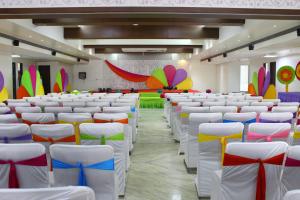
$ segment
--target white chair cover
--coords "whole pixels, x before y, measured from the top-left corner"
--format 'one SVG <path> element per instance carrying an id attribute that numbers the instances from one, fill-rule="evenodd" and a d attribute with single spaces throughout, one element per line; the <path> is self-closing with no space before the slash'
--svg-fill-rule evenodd
<path id="1" fill-rule="evenodd" d="M 18 123 L 19 121 L 15 114 L 7 114 L 3 115 L 0 115 L 0 123 Z"/>
<path id="2" fill-rule="evenodd" d="M 71 108 L 78 107 L 85 107 L 86 105 L 86 103 L 84 102 L 78 101 L 75 101 L 71 102 L 62 102 L 63 107 L 66 107 L 64 106 L 69 107 L 73 107 Z"/>
<path id="3" fill-rule="evenodd" d="M 220 113 L 224 114 L 225 113 L 236 113 L 237 111 L 238 110 L 236 106 L 211 106 L 210 108 L 210 112 L 215 113 Z"/>
<path id="4" fill-rule="evenodd" d="M 44 188 L 49 187 L 48 166 L 33 166 L 18 164 L 16 162 L 15 166 L 20 188 Z M 45 147 L 40 144 L 31 143 L 26 144 L 0 144 L 0 160 L 7 161 L 11 160 L 15 162 L 20 161 L 32 159 L 41 156 L 45 153 Z M 0 164 L 0 188 L 8 188 L 9 179 L 10 165 L 8 164 Z"/>
<path id="5" fill-rule="evenodd" d="M 6 101 L 9 103 L 26 103 L 27 102 L 26 99 L 7 99 Z"/>
<path id="6" fill-rule="evenodd" d="M 0 107 L 6 107 L 6 104 L 4 103 L 0 103 Z"/>
<path id="7" fill-rule="evenodd" d="M 290 191 L 286 193 L 283 199 L 284 200 L 300 200 L 300 190 L 292 190 L 294 191 Z"/>
<path id="8" fill-rule="evenodd" d="M 54 123 L 56 122 L 55 115 L 52 113 L 22 113 L 21 116 L 24 123 L 33 124 L 41 124 Z"/>
<path id="9" fill-rule="evenodd" d="M 291 137 L 289 133 L 290 133 L 291 128 L 291 124 L 287 123 L 253 123 L 249 125 L 249 126 L 247 134 L 246 141 L 251 142 L 265 142 L 278 141 L 282 141 L 289 142 Z M 281 132 L 286 132 L 284 131 L 288 132 L 288 137 L 279 135 L 277 134 Z M 256 137 L 251 137 L 251 133 L 253 133 L 261 135 L 261 138 L 260 136 Z"/>
<path id="10" fill-rule="evenodd" d="M 228 143 L 234 141 L 242 141 L 242 135 L 244 127 L 243 123 L 237 122 L 231 123 L 204 123 L 199 125 L 199 134 L 204 134 L 210 136 L 217 136 L 222 137 L 232 135 L 240 135 L 240 137 L 230 139 L 226 139 L 226 143 L 221 144 L 221 138 L 215 140 L 209 141 L 198 141 L 198 150 L 197 171 L 196 184 L 198 196 L 201 197 L 206 197 L 210 196 L 211 188 L 211 177 L 214 171 L 221 169 L 222 153 L 222 147 Z"/>
<path id="11" fill-rule="evenodd" d="M 114 156 L 113 148 L 107 145 L 73 145 L 55 144 L 50 146 L 50 150 L 51 158 L 68 164 L 74 165 L 78 165 L 79 162 L 84 166 L 111 160 Z M 83 170 L 87 181 L 87 185 L 94 190 L 95 194 L 97 200 L 116 200 L 115 173 L 113 170 L 108 170 L 94 169 L 84 168 Z M 73 185 L 78 185 L 78 177 L 79 169 L 60 169 L 53 167 L 54 182 L 54 186 L 57 187 Z"/>
<path id="12" fill-rule="evenodd" d="M 226 104 L 226 102 L 224 101 L 205 101 L 204 103 L 203 101 L 203 106 L 210 106 L 208 107 L 213 106 L 225 106 Z"/>
<path id="13" fill-rule="evenodd" d="M 56 115 L 59 113 L 72 113 L 72 107 L 45 107 L 44 109 L 46 114 L 47 113 L 54 113 Z"/>
<path id="14" fill-rule="evenodd" d="M 10 108 L 5 106 L 6 107 L 0 107 L 0 115 L 5 114 L 11 114 L 11 109 Z"/>
<path id="15" fill-rule="evenodd" d="M 259 118 L 259 122 L 276 123 L 288 123 L 292 124 L 293 122 L 293 114 L 290 112 L 279 112 L 281 113 L 273 112 L 264 112 L 260 114 Z"/>
<path id="16" fill-rule="evenodd" d="M 199 125 L 203 123 L 213 123 L 222 122 L 222 113 L 191 113 L 189 116 L 189 130 L 188 132 L 186 145 L 184 147 L 184 160 L 186 165 L 188 169 L 191 168 L 196 168 L 197 164 L 198 156 L 198 141 Z"/>
<path id="17" fill-rule="evenodd" d="M 268 107 L 266 106 L 242 106 L 241 109 L 242 114 L 244 112 L 257 112 L 255 113 L 260 114 L 262 112 L 266 112 L 268 111 Z"/>
<path id="18" fill-rule="evenodd" d="M 74 110 L 74 113 L 90 113 L 92 114 L 101 112 L 101 108 L 99 107 L 76 107 L 72 110 Z"/>
<path id="19" fill-rule="evenodd" d="M 0 139 L 1 143 L 28 143 L 32 142 L 31 136 L 31 132 L 30 128 L 27 124 L 17 123 L 18 124 L 12 123 L 6 123 L 4 124 L 0 124 Z"/>
<path id="20" fill-rule="evenodd" d="M 40 113 L 42 112 L 41 108 L 36 106 L 37 107 L 15 107 L 16 116 L 19 118 L 21 118 L 21 114 L 24 113 Z"/>
<path id="21" fill-rule="evenodd" d="M 125 195 L 126 177 L 126 160 L 128 156 L 128 147 L 127 143 L 125 139 L 124 128 L 123 124 L 119 123 L 101 123 L 103 124 L 97 123 L 84 123 L 80 125 L 80 134 L 82 138 L 83 133 L 84 134 L 98 138 L 97 140 L 93 139 L 94 140 L 83 139 L 81 138 L 81 144 L 86 145 L 97 145 L 101 144 L 101 137 L 106 138 L 105 145 L 109 145 L 113 147 L 114 151 L 115 167 L 117 177 L 118 193 L 120 195 Z M 116 140 L 108 138 L 123 134 L 123 140 L 115 139 Z"/>
<path id="22" fill-rule="evenodd" d="M 284 194 L 289 191 L 298 189 L 300 188 L 300 184 L 299 180 L 300 176 L 300 146 L 290 146 L 288 150 L 287 157 L 285 162 L 285 166 L 283 172 L 282 178 L 282 182 L 283 194 Z"/>
<path id="23" fill-rule="evenodd" d="M 274 104 L 273 102 L 251 102 L 251 106 L 268 106 L 266 107 L 271 108 L 275 105 Z"/>
<path id="24" fill-rule="evenodd" d="M 179 138 L 180 144 L 179 149 L 179 153 L 184 153 L 185 148 L 184 148 L 187 142 L 187 137 L 189 129 L 189 117 L 190 113 L 208 113 L 209 111 L 209 107 L 196 107 L 182 106 L 181 111 L 179 114 Z"/>
<path id="25" fill-rule="evenodd" d="M 259 165 L 256 163 L 252 164 L 233 166 L 224 166 L 222 171 L 217 171 L 213 174 L 212 179 L 212 183 L 211 200 L 241 200 L 241 198 L 244 200 L 252 200 L 256 199 L 256 190 L 258 170 Z M 226 149 L 226 153 L 231 155 L 245 157 L 245 158 L 266 160 L 266 159 L 283 154 L 287 151 L 288 145 L 284 142 L 272 142 L 268 143 L 232 143 L 228 144 Z M 280 176 L 282 171 L 282 165 L 264 164 L 266 175 L 266 200 L 281 200 L 283 195 L 280 188 L 281 186 L 280 180 Z"/>
<path id="26" fill-rule="evenodd" d="M 102 102 L 97 101 L 93 102 L 87 102 L 86 105 L 88 107 L 109 107 L 110 106 L 110 102 Z"/>
<path id="27" fill-rule="evenodd" d="M 299 108 L 298 106 L 277 106 L 272 108 L 272 112 L 289 112 L 293 113 L 293 118 L 296 118 L 297 116 L 297 115 Z"/>
<path id="28" fill-rule="evenodd" d="M 263 97 L 261 96 L 248 96 L 247 94 L 246 99 L 247 100 L 252 100 L 259 101 L 263 100 Z"/>
<path id="29" fill-rule="evenodd" d="M 262 99 L 262 102 L 272 102 L 275 104 L 273 105 L 278 105 L 279 102 L 280 104 L 281 100 L 279 99 Z"/>
<path id="30" fill-rule="evenodd" d="M 84 122 L 91 121 L 92 119 L 92 117 L 90 113 L 58 113 L 58 118 L 59 122 L 66 122 L 70 123 L 77 122 Z"/>
<path id="31" fill-rule="evenodd" d="M 108 121 L 104 123 L 113 122 L 118 122 L 118 120 L 122 120 L 127 119 L 128 121 L 128 115 L 125 113 L 95 113 L 94 116 L 95 123 L 98 123 L 97 120 L 103 120 Z M 125 138 L 127 141 L 129 149 L 127 150 L 132 151 L 133 149 L 132 131 L 132 130 L 131 126 L 128 124 L 124 124 L 125 134 L 126 137 Z M 127 169 L 129 168 L 130 162 L 129 158 L 126 160 L 128 160 L 127 165 Z"/>
<path id="32" fill-rule="evenodd" d="M 30 103 L 26 102 L 21 103 L 19 102 L 11 102 L 13 103 L 8 102 L 8 107 L 10 107 L 12 111 L 15 111 L 15 107 L 29 107 L 32 105 Z"/>
<path id="33" fill-rule="evenodd" d="M 29 189 L 0 189 L 0 195 L 2 200 L 11 200 L 15 199 L 22 200 L 56 200 L 60 199 L 77 200 L 95 200 L 95 196 L 94 192 L 91 188 L 87 187 L 79 186 L 68 186 L 64 187 L 47 188 Z"/>
<path id="34" fill-rule="evenodd" d="M 238 106 L 236 107 L 240 108 L 244 106 L 248 106 L 251 104 L 249 102 L 243 101 L 228 101 L 228 99 L 226 105 L 229 106 Z"/>
<path id="35" fill-rule="evenodd" d="M 120 107 L 103 107 L 103 112 L 106 113 L 127 113 L 129 121 L 129 125 L 131 126 L 132 130 L 132 139 L 133 143 L 136 142 L 137 132 L 137 126 L 136 122 L 137 122 L 136 116 L 135 112 L 136 113 L 135 109 L 133 109 L 129 106 L 124 106 Z"/>
<path id="36" fill-rule="evenodd" d="M 60 102 L 50 101 L 37 101 L 33 104 L 42 108 L 47 107 L 56 107 L 60 106 L 59 103 Z"/>
<path id="37" fill-rule="evenodd" d="M 278 106 L 298 106 L 299 108 L 300 103 L 298 102 L 280 102 L 279 101 Z"/>

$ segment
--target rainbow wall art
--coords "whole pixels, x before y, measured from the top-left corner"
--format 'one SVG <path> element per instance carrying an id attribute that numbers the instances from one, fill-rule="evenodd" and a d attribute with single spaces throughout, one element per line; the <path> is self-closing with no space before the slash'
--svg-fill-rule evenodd
<path id="1" fill-rule="evenodd" d="M 176 67 L 172 65 L 167 65 L 163 68 L 158 67 L 153 70 L 150 76 L 131 73 L 124 70 L 116 66 L 109 62 L 110 61 L 105 60 L 105 62 L 112 71 L 123 79 L 134 82 L 145 82 L 146 86 L 150 89 L 162 89 L 165 87 L 169 87 L 176 88 L 180 90 L 187 90 L 192 88 L 193 84 L 192 80 L 188 75 L 188 74 L 185 69 L 176 69 Z"/>
<path id="2" fill-rule="evenodd" d="M 44 90 L 42 82 L 39 71 L 37 70 L 36 69 L 35 65 L 31 65 L 27 71 L 23 72 L 21 80 L 21 86 L 18 88 L 17 93 L 17 97 L 18 99 L 22 99 L 24 97 L 28 97 L 39 96 L 44 95 Z"/>
<path id="3" fill-rule="evenodd" d="M 69 82 L 69 77 L 65 69 L 63 68 L 61 68 L 61 70 L 57 72 L 56 77 L 56 81 L 53 88 L 53 92 L 58 93 L 69 91 L 71 90 L 70 81 Z"/>
<path id="4" fill-rule="evenodd" d="M 8 88 L 4 87 L 4 77 L 1 71 L 0 72 L 0 100 L 1 102 L 5 101 L 9 98 L 9 94 L 7 89 Z"/>

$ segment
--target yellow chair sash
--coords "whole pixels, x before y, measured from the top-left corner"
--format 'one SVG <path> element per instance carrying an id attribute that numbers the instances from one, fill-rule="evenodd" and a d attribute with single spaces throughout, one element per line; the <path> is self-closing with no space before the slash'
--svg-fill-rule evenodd
<path id="1" fill-rule="evenodd" d="M 296 139 L 300 139 L 300 132 L 294 132 L 293 138 Z"/>
<path id="2" fill-rule="evenodd" d="M 198 142 L 210 142 L 219 140 L 222 149 L 221 150 L 221 154 L 222 158 L 221 161 L 223 164 L 224 155 L 228 139 L 242 139 L 242 137 L 243 133 L 241 132 L 242 133 L 238 133 L 225 136 L 223 135 L 210 135 L 202 133 L 199 133 L 198 136 Z"/>
<path id="3" fill-rule="evenodd" d="M 189 113 L 185 113 L 183 112 L 181 113 L 180 114 L 180 118 L 188 118 L 189 117 Z"/>
<path id="4" fill-rule="evenodd" d="M 79 145 L 80 143 L 80 134 L 79 125 L 83 123 L 93 123 L 93 120 L 87 120 L 79 122 L 68 122 L 63 120 L 59 120 L 58 123 L 63 124 L 71 124 L 75 127 L 74 128 L 76 140 L 76 144 Z"/>

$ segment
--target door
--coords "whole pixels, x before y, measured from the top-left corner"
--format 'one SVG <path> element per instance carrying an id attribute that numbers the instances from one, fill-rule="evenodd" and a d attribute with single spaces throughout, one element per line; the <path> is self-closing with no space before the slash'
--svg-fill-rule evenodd
<path id="1" fill-rule="evenodd" d="M 51 80 L 50 69 L 50 65 L 39 65 L 39 67 L 38 67 L 42 81 L 44 89 L 45 94 L 51 93 Z"/>
<path id="2" fill-rule="evenodd" d="M 12 65 L 12 74 L 13 78 L 12 76 L 13 84 L 13 98 L 15 99 L 17 96 L 17 90 L 21 84 L 21 79 L 23 72 L 23 65 L 24 64 L 20 63 L 13 62 Z"/>

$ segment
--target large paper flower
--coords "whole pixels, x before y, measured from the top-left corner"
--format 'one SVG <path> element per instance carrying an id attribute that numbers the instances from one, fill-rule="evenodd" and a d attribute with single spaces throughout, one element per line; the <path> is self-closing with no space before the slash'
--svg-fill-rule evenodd
<path id="1" fill-rule="evenodd" d="M 63 67 L 61 70 L 57 72 L 56 77 L 56 82 L 53 88 L 53 90 L 55 93 L 59 93 L 63 92 L 70 91 L 70 87 L 68 75 Z"/>
<path id="2" fill-rule="evenodd" d="M 171 87 L 175 88 L 175 87 L 180 90 L 191 89 L 193 84 L 191 78 L 189 78 L 188 79 L 186 70 L 182 69 L 177 69 L 172 65 L 168 65 L 163 68 L 155 68 L 152 73 L 150 77 L 147 79 L 146 84 L 148 88 L 153 89 L 161 89 L 165 87 Z"/>
<path id="3" fill-rule="evenodd" d="M 296 67 L 295 72 L 297 79 L 300 80 L 300 61 L 299 61 Z"/>
<path id="4" fill-rule="evenodd" d="M 290 66 L 284 66 L 280 68 L 277 73 L 277 77 L 279 81 L 283 84 L 289 84 L 293 81 L 295 77 L 295 73 L 294 69 Z"/>
<path id="5" fill-rule="evenodd" d="M 31 65 L 28 70 L 25 71 L 22 76 L 21 81 L 21 85 L 18 89 L 17 94 L 17 98 L 29 97 L 30 96 L 32 97 L 38 95 L 36 96 L 44 95 L 44 90 L 42 82 L 39 71 L 37 71 L 35 66 L 33 65 Z"/>
<path id="6" fill-rule="evenodd" d="M 8 91 L 6 87 L 4 87 L 4 78 L 2 72 L 0 72 L 0 100 L 1 102 L 6 101 L 9 97 Z"/>

